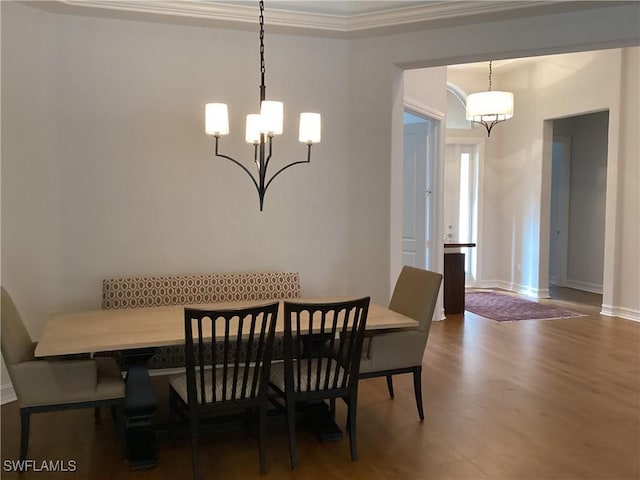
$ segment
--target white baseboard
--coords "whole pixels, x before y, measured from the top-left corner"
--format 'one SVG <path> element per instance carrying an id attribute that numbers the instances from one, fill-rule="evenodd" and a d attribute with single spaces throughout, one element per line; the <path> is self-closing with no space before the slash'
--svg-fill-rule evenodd
<path id="1" fill-rule="evenodd" d="M 581 281 L 568 279 L 565 286 L 571 288 L 588 292 L 603 295 L 603 286 Z"/>
<path id="2" fill-rule="evenodd" d="M 17 398 L 15 392 L 11 383 L 1 386 L 0 393 L 0 404 L 4 405 L 4 404 L 12 402 L 18 399 Z"/>
<path id="3" fill-rule="evenodd" d="M 535 298 L 549 298 L 549 289 L 535 289 L 527 286 L 521 285 L 511 282 L 507 282 L 499 280 L 490 280 L 488 281 L 477 282 L 476 286 L 480 288 L 497 288 L 513 292 Z"/>
<path id="4" fill-rule="evenodd" d="M 622 307 L 616 307 L 608 305 L 603 305 L 600 314 L 607 316 L 614 316 L 633 321 L 640 322 L 640 311 L 626 308 Z"/>

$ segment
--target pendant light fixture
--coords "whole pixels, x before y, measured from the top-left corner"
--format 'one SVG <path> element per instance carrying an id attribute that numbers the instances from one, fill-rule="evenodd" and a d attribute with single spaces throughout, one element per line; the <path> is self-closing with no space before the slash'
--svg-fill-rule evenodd
<path id="1" fill-rule="evenodd" d="M 489 65 L 489 86 L 488 91 L 471 94 L 467 96 L 466 103 L 466 119 L 475 123 L 482 124 L 486 129 L 489 138 L 492 129 L 496 124 L 512 118 L 514 106 L 514 96 L 512 92 L 498 91 L 492 91 L 492 63 L 490 60 Z"/>
<path id="2" fill-rule="evenodd" d="M 215 137 L 215 156 L 229 160 L 239 166 L 252 180 L 256 188 L 259 198 L 260 211 L 263 211 L 264 197 L 267 190 L 273 180 L 286 169 L 297 164 L 309 163 L 311 158 L 311 146 L 321 140 L 321 117 L 319 113 L 301 113 L 299 127 L 299 141 L 307 145 L 307 156 L 306 160 L 291 162 L 280 169 L 267 180 L 267 172 L 268 166 L 272 156 L 273 136 L 283 134 L 283 102 L 266 99 L 264 48 L 264 1 L 258 1 L 259 9 L 260 71 L 261 78 L 260 91 L 260 113 L 247 115 L 246 124 L 245 141 L 254 146 L 254 156 L 253 160 L 257 169 L 257 176 L 253 174 L 244 164 L 229 156 L 219 153 L 219 142 L 220 136 L 229 134 L 228 107 L 223 103 L 207 103 L 205 110 L 205 129 L 206 133 Z"/>

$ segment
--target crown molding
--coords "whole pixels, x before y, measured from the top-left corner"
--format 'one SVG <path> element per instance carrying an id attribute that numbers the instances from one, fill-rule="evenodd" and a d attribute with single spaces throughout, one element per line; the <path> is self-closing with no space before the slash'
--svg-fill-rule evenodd
<path id="1" fill-rule="evenodd" d="M 442 1 L 432 2 L 428 4 L 357 15 L 347 17 L 348 23 L 347 32 L 353 32 L 388 27 L 442 20 L 451 18 L 495 13 L 547 5 L 553 2 L 545 1 L 534 1 L 530 2 L 516 1 L 475 1 Z"/>
<path id="2" fill-rule="evenodd" d="M 361 14 L 347 15 L 302 12 L 293 10 L 269 9 L 265 19 L 267 25 L 347 33 L 447 19 L 457 17 L 486 14 L 543 6 L 553 4 L 553 1 L 499 1 L 435 1 L 420 5 Z M 104 0 L 58 0 L 69 6 L 85 7 L 148 14 L 188 17 L 246 24 L 256 22 L 256 8 L 245 5 L 213 2 L 202 0 L 178 0 L 134 1 Z"/>

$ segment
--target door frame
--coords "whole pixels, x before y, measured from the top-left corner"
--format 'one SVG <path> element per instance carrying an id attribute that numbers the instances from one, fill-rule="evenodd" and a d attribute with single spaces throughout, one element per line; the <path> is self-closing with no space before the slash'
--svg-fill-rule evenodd
<path id="1" fill-rule="evenodd" d="M 438 260 L 439 256 L 443 255 L 443 248 L 437 239 L 442 238 L 442 228 L 443 214 L 442 209 L 436 208 L 436 205 L 441 204 L 444 194 L 441 187 L 443 179 L 444 143 L 444 133 L 442 128 L 445 117 L 443 113 L 408 102 L 405 102 L 403 112 L 407 112 L 433 123 L 433 137 L 437 140 L 432 143 L 433 147 L 431 152 L 427 151 L 427 158 L 431 155 L 433 159 L 430 165 L 427 163 L 425 171 L 432 181 L 430 209 L 428 213 L 429 223 L 429 230 L 431 234 L 431 241 L 432 245 L 429 247 L 428 258 L 425 255 L 425 262 L 431 270 L 437 271 L 437 268 L 441 266 Z"/>
<path id="2" fill-rule="evenodd" d="M 618 204 L 618 157 L 620 124 L 616 109 L 606 108 L 596 110 L 580 111 L 559 117 L 549 118 L 543 121 L 542 167 L 541 188 L 539 247 L 538 270 L 538 298 L 549 298 L 549 258 L 550 200 L 553 133 L 553 120 L 603 111 L 608 111 L 609 115 L 607 142 L 607 171 L 605 202 L 605 227 L 602 292 L 602 302 L 600 314 L 608 316 L 620 316 L 626 319 L 625 311 L 621 311 L 614 306 L 614 296 L 616 287 L 615 274 L 615 263 L 618 250 L 617 246 Z"/>

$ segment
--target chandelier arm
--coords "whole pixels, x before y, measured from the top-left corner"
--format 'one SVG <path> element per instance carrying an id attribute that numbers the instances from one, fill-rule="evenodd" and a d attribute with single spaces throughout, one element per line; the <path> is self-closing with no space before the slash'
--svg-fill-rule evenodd
<path id="1" fill-rule="evenodd" d="M 276 177 L 285 170 L 295 165 L 301 164 L 305 164 L 310 163 L 311 144 L 309 144 L 308 147 L 307 155 L 307 159 L 305 160 L 293 162 L 287 165 L 286 165 L 279 170 L 269 179 L 264 188 L 265 193 L 269 186 Z"/>
<path id="2" fill-rule="evenodd" d="M 258 191 L 260 190 L 258 183 L 253 175 L 244 165 L 233 158 L 229 156 L 222 154 L 218 153 L 218 137 L 216 137 L 215 148 L 215 156 L 226 159 L 234 163 L 240 167 L 250 177 Z"/>
<path id="3" fill-rule="evenodd" d="M 254 162 L 256 165 L 258 169 L 258 173 L 260 168 L 259 164 L 258 153 L 258 148 L 259 144 L 254 144 Z"/>
<path id="4" fill-rule="evenodd" d="M 474 120 L 472 120 L 473 123 L 477 123 L 482 125 L 486 128 L 488 136 L 489 138 L 492 129 L 494 126 L 505 121 L 506 120 L 497 120 L 489 122 L 487 122 L 483 120 L 478 121 Z"/>
<path id="5" fill-rule="evenodd" d="M 265 172 L 266 173 L 267 168 L 272 157 L 272 144 L 273 136 L 269 136 L 269 151 L 267 157 L 266 157 L 264 166 Z"/>

